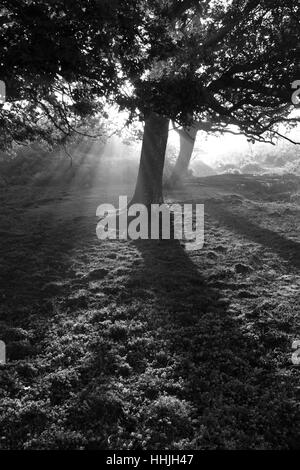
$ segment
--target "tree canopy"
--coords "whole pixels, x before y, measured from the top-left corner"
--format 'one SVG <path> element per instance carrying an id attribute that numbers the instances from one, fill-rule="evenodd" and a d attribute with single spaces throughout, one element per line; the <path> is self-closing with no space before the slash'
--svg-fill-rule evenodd
<path id="1" fill-rule="evenodd" d="M 262 0 L 144 0 L 3 0 L 0 11 L 0 77 L 7 85 L 8 106 L 0 108 L 1 147 L 5 148 L 13 141 L 33 140 L 39 136 L 49 141 L 62 138 L 71 133 L 88 118 L 102 111 L 104 102 L 111 102 L 129 111 L 131 118 L 144 116 L 152 110 L 185 126 L 194 121 L 211 121 L 220 126 L 235 124 L 248 136 L 260 140 L 279 121 L 294 122 L 288 118 L 291 103 L 291 82 L 297 77 L 300 39 L 299 34 L 300 6 L 296 1 Z"/>

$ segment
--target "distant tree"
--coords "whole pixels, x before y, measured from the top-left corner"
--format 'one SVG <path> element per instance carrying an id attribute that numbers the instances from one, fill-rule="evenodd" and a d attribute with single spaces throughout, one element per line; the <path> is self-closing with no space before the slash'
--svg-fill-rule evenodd
<path id="1" fill-rule="evenodd" d="M 210 132 L 214 133 L 219 131 L 219 129 L 214 127 L 211 122 L 202 122 L 200 123 L 194 123 L 189 127 L 180 127 L 177 131 L 179 135 L 180 142 L 179 146 L 179 153 L 176 160 L 170 176 L 167 182 L 168 186 L 174 188 L 181 185 L 185 177 L 187 176 L 189 167 L 194 149 L 197 136 L 199 131 L 204 131 L 208 133 Z"/>

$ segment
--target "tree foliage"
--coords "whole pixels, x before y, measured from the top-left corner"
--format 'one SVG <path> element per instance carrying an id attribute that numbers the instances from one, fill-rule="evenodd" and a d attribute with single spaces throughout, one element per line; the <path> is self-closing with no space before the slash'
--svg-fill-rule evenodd
<path id="1" fill-rule="evenodd" d="M 235 124 L 248 136 L 259 140 L 280 121 L 294 122 L 288 118 L 291 102 L 291 83 L 298 74 L 300 6 L 295 1 L 261 0 L 82 0 L 3 0 L 0 12 L 0 78 L 7 83 L 9 105 L 0 109 L 1 146 L 6 147 L 12 141 L 33 140 L 38 136 L 50 141 L 70 134 L 89 117 L 102 111 L 104 102 L 112 102 L 129 111 L 131 118 L 144 116 L 151 111 L 166 116 L 183 125 L 188 125 L 195 120 L 212 122 L 224 128 L 229 124 Z"/>

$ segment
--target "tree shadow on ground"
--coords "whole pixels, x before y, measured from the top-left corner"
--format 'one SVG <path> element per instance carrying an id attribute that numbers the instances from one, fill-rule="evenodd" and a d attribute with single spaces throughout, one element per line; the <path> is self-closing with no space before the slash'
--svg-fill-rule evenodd
<path id="1" fill-rule="evenodd" d="M 300 244 L 292 240 L 288 239 L 273 231 L 259 226 L 255 224 L 245 217 L 229 211 L 222 205 L 208 202 L 205 205 L 205 211 L 211 216 L 217 220 L 225 227 L 226 227 L 230 230 L 242 235 L 246 238 L 265 247 L 270 250 L 278 254 L 282 258 L 286 260 L 292 266 L 296 268 L 300 268 Z"/>
<path id="2" fill-rule="evenodd" d="M 72 262 L 74 248 L 80 249 L 80 243 L 94 236 L 94 220 L 89 224 L 87 220 L 79 221 L 73 220 L 54 223 L 50 218 L 45 216 L 40 222 L 24 225 L 22 234 L 6 233 L 1 236 L 3 243 L 0 255 L 2 269 L 0 275 L 0 295 L 2 299 L 0 311 L 1 339 L 6 342 L 9 360 L 25 359 L 35 355 L 40 348 L 42 339 L 47 333 L 49 324 L 58 313 L 58 298 L 66 298 L 73 292 L 75 283 L 79 284 Z"/>
<path id="3" fill-rule="evenodd" d="M 150 352 L 145 351 L 148 368 L 139 370 L 140 374 L 135 377 L 137 387 L 144 396 L 144 415 L 153 428 L 149 434 L 148 448 L 173 448 L 181 445 L 185 448 L 276 448 L 293 446 L 296 431 L 295 420 L 295 406 L 291 399 L 293 393 L 287 379 L 279 378 L 276 362 L 269 353 L 275 345 L 264 340 L 244 325 L 241 320 L 228 313 L 228 302 L 208 280 L 203 277 L 189 255 L 184 251 L 179 242 L 175 241 L 139 241 L 134 244 L 142 256 L 143 263 L 132 271 L 130 280 L 127 284 L 125 296 L 138 299 L 142 297 L 140 319 L 146 323 L 147 333 L 155 338 L 155 345 Z M 284 338 L 277 338 L 279 348 L 287 346 Z M 170 422 L 171 432 L 163 418 L 161 426 L 159 419 L 167 416 Z M 161 404 L 162 396 L 175 397 L 179 402 L 165 399 Z M 185 416 L 182 420 L 180 406 Z M 149 419 L 149 410 L 154 414 Z M 143 302 L 147 304 L 146 308 L 142 307 Z M 143 432 L 148 433 L 146 425 Z M 174 413 L 173 406 L 178 408 Z M 148 385 L 144 385 L 145 377 Z"/>
<path id="4" fill-rule="evenodd" d="M 289 375 L 278 375 L 277 352 L 287 348 L 287 336 L 264 337 L 264 330 L 258 331 L 229 312 L 228 302 L 214 285 L 215 281 L 204 276 L 193 261 L 193 254 L 187 254 L 177 240 L 161 241 L 115 242 L 114 253 L 108 241 L 97 245 L 94 221 L 74 220 L 49 231 L 45 240 L 43 231 L 35 237 L 28 237 L 28 250 L 24 251 L 19 276 L 7 291 L 12 298 L 14 289 L 19 292 L 17 313 L 12 310 L 14 302 L 6 303 L 6 319 L 12 324 L 35 332 L 32 341 L 38 342 L 40 356 L 35 363 L 16 362 L 7 377 L 6 392 L 9 400 L 1 411 L 4 417 L 1 422 L 6 440 L 4 445 L 20 448 L 26 443 L 27 448 L 60 449 L 88 448 L 107 449 L 198 449 L 293 448 L 299 437 L 297 408 L 294 398 L 294 383 Z M 97 275 L 101 275 L 96 290 L 86 276 L 77 277 L 70 254 L 74 248 L 84 256 L 93 256 L 98 260 Z M 58 298 L 59 311 L 38 311 L 45 301 Z M 67 296 L 85 288 L 85 295 L 71 299 Z M 51 278 L 54 283 L 43 290 L 43 284 Z M 15 243 L 12 256 L 21 256 Z M 108 255 L 113 255 L 110 273 Z M 20 396 L 23 401 L 15 412 Z M 55 280 L 64 282 L 57 286 Z"/>

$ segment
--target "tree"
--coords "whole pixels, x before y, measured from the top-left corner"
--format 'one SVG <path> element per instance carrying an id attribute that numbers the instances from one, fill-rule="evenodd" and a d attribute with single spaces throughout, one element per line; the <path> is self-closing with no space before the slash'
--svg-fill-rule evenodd
<path id="1" fill-rule="evenodd" d="M 219 0 L 89 0 L 77 1 L 3 0 L 1 9 L 1 25 L 0 78 L 7 82 L 9 95 L 13 103 L 9 110 L 1 108 L 2 146 L 15 139 L 22 140 L 39 136 L 49 140 L 73 132 L 86 117 L 103 110 L 103 100 L 114 103 L 129 111 L 130 120 L 137 118 L 146 121 L 139 176 L 133 201 L 148 203 L 162 201 L 162 175 L 169 119 L 189 128 L 193 123 L 210 121 L 224 129 L 230 124 L 234 124 L 249 138 L 263 141 L 279 134 L 276 125 L 279 121 L 294 122 L 288 115 L 291 102 L 290 84 L 298 73 L 300 6 L 293 1 L 265 0 L 233 0 L 226 2 Z"/>
<path id="2" fill-rule="evenodd" d="M 183 180 L 187 175 L 189 166 L 192 156 L 198 132 L 199 131 L 213 132 L 218 132 L 220 129 L 214 127 L 211 122 L 206 122 L 198 123 L 194 122 L 190 127 L 183 127 L 178 129 L 177 132 L 179 133 L 180 143 L 180 150 L 170 177 L 168 181 L 168 186 L 173 188 L 181 185 Z"/>
<path id="3" fill-rule="evenodd" d="M 169 30 L 170 35 L 176 36 L 174 49 L 170 51 L 166 59 L 157 60 L 153 71 L 144 87 L 149 87 L 149 81 L 157 94 L 149 93 L 145 95 L 151 96 L 150 107 L 160 111 L 188 126 L 181 134 L 182 152 L 175 168 L 177 178 L 186 168 L 191 154 L 195 132 L 195 120 L 201 124 L 207 120 L 224 132 L 230 124 L 235 126 L 251 140 L 270 141 L 280 134 L 275 126 L 280 122 L 295 122 L 294 118 L 288 118 L 291 98 L 290 84 L 297 71 L 297 55 L 299 51 L 299 40 L 295 22 L 299 16 L 299 8 L 292 2 L 283 5 L 278 2 L 245 1 L 247 2 L 231 2 L 227 9 L 214 2 L 188 2 L 188 9 L 176 22 L 175 30 Z M 157 97 L 156 108 L 152 105 Z M 148 163 L 152 160 L 149 151 Z M 290 49 L 287 54 L 287 43 Z M 147 167 L 143 171 L 147 175 Z M 164 104 L 160 101 L 164 97 Z M 192 139 L 186 138 L 188 134 Z"/>
<path id="4" fill-rule="evenodd" d="M 116 36 L 125 44 L 130 41 L 131 11 L 138 17 L 137 0 L 122 2 L 122 9 L 118 0 L 45 0 L 2 0 L 0 10 L 0 75 L 7 88 L 8 106 L 0 106 L 0 147 L 6 148 L 13 142 L 23 142 L 43 138 L 49 143 L 64 140 L 93 116 L 103 113 L 104 104 L 118 96 L 125 82 L 120 76 L 120 71 L 116 59 Z"/>
<path id="5" fill-rule="evenodd" d="M 175 187 L 179 185 L 187 174 L 194 147 L 197 134 L 197 130 L 195 126 L 191 126 L 190 128 L 182 128 L 178 131 L 180 140 L 180 149 L 178 157 L 176 161 L 171 175 L 169 179 L 168 183 L 171 187 Z"/>
<path id="6" fill-rule="evenodd" d="M 167 145 L 169 125 L 169 120 L 154 113 L 151 113 L 147 119 L 145 124 L 140 164 L 138 177 L 134 196 L 131 203 L 139 202 L 141 201 L 147 205 L 154 203 L 163 203 L 162 182 L 165 154 Z"/>

